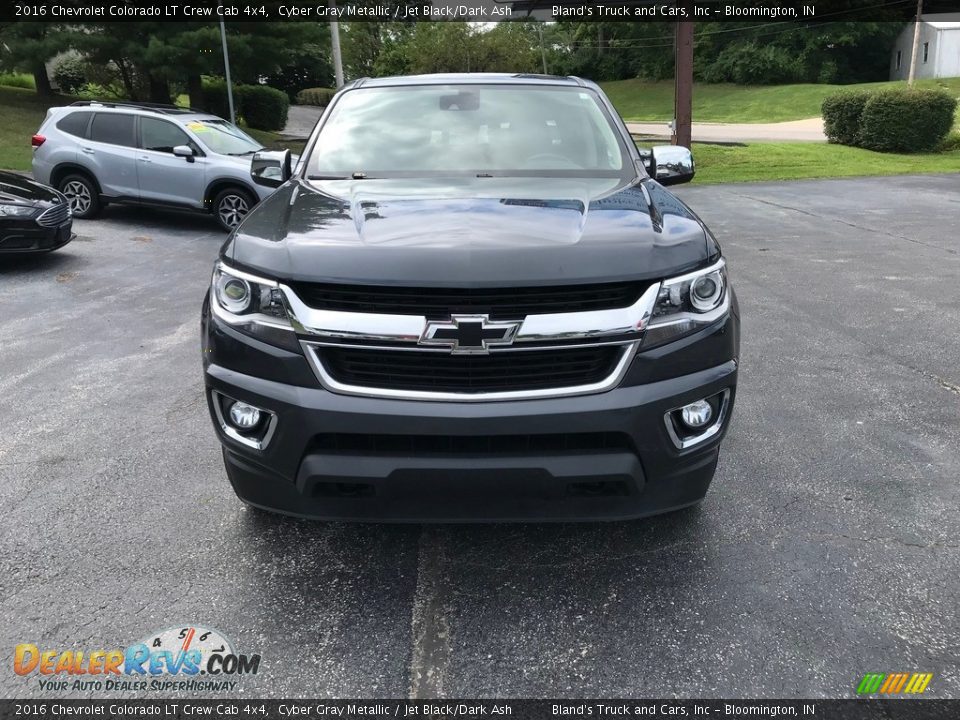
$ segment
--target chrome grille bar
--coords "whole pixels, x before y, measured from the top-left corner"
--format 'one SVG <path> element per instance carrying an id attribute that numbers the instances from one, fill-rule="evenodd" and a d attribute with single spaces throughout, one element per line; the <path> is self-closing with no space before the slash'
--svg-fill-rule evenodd
<path id="1" fill-rule="evenodd" d="M 573 343 L 584 344 L 612 343 L 627 344 L 638 341 L 649 322 L 661 286 L 654 282 L 633 305 L 624 308 L 580 312 L 527 315 L 513 339 L 513 345 L 494 349 L 499 352 L 517 351 L 536 344 L 538 348 L 554 346 L 562 347 Z M 429 350 L 418 343 L 428 323 L 426 316 L 365 313 L 317 309 L 307 306 L 289 286 L 280 284 L 286 300 L 291 321 L 297 333 L 323 344 L 353 344 L 370 348 L 393 349 L 404 346 L 423 351 Z"/>

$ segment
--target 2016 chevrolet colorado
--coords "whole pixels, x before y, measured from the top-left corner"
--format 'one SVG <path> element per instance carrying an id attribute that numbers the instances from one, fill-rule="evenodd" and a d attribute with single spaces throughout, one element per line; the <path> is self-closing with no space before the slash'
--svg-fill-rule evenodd
<path id="1" fill-rule="evenodd" d="M 288 153 L 258 153 L 250 166 L 254 182 L 279 188 L 236 227 L 221 250 L 203 309 L 203 352 L 208 402 L 231 483 L 241 499 L 257 507 L 314 518 L 365 520 L 550 520 L 631 518 L 687 506 L 702 500 L 713 476 L 736 394 L 740 314 L 719 244 L 697 216 L 663 186 L 692 179 L 694 164 L 687 149 L 667 146 L 640 153 L 609 101 L 594 83 L 575 78 L 468 74 L 357 80 L 338 93 L 317 124 L 295 174 Z"/>

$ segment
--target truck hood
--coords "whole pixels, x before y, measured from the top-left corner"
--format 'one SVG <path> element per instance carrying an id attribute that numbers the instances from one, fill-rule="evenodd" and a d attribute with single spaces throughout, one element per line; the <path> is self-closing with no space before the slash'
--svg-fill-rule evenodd
<path id="1" fill-rule="evenodd" d="M 222 255 L 234 264 L 262 275 L 283 280 L 364 284 L 475 287 L 521 285 L 549 285 L 657 278 L 684 272 L 701 264 L 717 250 L 700 221 L 682 202 L 654 182 L 643 180 L 628 184 L 613 179 L 467 178 L 424 181 L 412 179 L 308 181 L 294 179 L 283 186 L 251 212 L 224 247 Z"/>

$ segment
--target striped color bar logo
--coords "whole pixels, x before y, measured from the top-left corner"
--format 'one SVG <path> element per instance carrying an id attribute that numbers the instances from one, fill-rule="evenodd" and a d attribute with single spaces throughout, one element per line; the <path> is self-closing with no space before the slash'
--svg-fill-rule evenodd
<path id="1" fill-rule="evenodd" d="M 902 694 L 919 694 L 924 693 L 933 677 L 933 673 L 867 673 L 863 677 L 857 689 L 856 694 L 883 694 L 887 695 Z"/>

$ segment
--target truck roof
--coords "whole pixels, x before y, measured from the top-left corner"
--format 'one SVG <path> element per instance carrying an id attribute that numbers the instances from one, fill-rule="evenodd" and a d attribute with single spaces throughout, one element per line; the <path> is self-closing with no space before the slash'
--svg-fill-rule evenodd
<path id="1" fill-rule="evenodd" d="M 594 87 L 593 83 L 577 77 L 538 74 L 482 73 L 441 73 L 439 74 L 429 74 L 372 78 L 361 78 L 347 85 L 348 88 L 369 87 L 383 87 L 413 85 L 468 84 L 564 85 L 569 86 Z"/>

